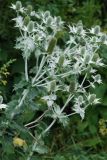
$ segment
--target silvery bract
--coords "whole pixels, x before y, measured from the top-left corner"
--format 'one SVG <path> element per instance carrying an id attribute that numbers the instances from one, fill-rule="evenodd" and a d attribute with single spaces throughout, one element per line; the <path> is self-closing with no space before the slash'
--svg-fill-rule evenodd
<path id="1" fill-rule="evenodd" d="M 0 94 L 0 109 L 6 109 L 7 107 L 7 105 L 5 104 L 3 104 L 3 98 Z"/>

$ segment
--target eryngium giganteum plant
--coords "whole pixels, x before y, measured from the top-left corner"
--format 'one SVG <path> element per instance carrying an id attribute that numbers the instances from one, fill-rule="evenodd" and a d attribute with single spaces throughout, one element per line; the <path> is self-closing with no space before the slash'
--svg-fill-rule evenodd
<path id="1" fill-rule="evenodd" d="M 14 87 L 14 91 L 16 94 L 8 104 L 8 106 L 6 109 L 6 114 L 8 118 L 8 123 L 10 124 L 14 122 L 21 124 L 21 127 L 33 137 L 33 140 L 28 141 L 28 149 L 26 149 L 27 160 L 31 160 L 34 152 L 42 153 L 46 153 L 43 140 L 46 134 L 56 122 L 62 123 L 64 127 L 67 125 L 71 116 L 75 114 L 79 114 L 82 120 L 84 119 L 86 110 L 88 106 L 99 103 L 99 97 L 94 94 L 89 92 L 89 88 L 91 87 L 95 88 L 95 84 L 101 84 L 102 82 L 101 77 L 97 70 L 99 67 L 103 67 L 104 65 L 101 59 L 98 54 L 99 47 L 103 44 L 107 45 L 107 36 L 101 32 L 99 26 L 94 27 L 90 29 L 84 29 L 83 24 L 80 22 L 71 26 L 69 24 L 68 26 L 62 21 L 60 17 L 52 17 L 49 11 L 36 13 L 32 8 L 32 6 L 23 7 L 20 1 L 17 1 L 16 4 L 12 4 L 11 8 L 16 12 L 16 18 L 12 19 L 15 21 L 15 27 L 19 30 L 20 36 L 16 39 L 16 43 L 15 48 L 21 50 L 22 57 L 24 60 L 25 68 L 25 72 L 17 85 L 16 83 Z M 64 30 L 66 30 L 67 37 L 65 42 L 64 40 L 62 45 L 58 42 L 59 38 L 62 38 Z M 31 57 L 35 58 L 35 64 L 31 69 L 28 62 L 30 61 Z M 68 107 L 70 109 L 70 113 L 66 112 Z M 28 109 L 28 116 L 26 119 L 26 112 Z M 32 128 L 35 132 L 35 134 L 33 133 Z"/>

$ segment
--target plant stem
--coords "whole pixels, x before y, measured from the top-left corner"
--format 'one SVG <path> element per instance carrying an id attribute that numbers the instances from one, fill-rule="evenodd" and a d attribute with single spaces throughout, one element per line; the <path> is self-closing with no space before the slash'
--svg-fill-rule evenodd
<path id="1" fill-rule="evenodd" d="M 73 113 L 71 113 L 67 115 L 61 116 L 61 118 L 64 118 L 69 117 L 76 114 L 75 112 Z"/>
<path id="2" fill-rule="evenodd" d="M 41 135 L 42 135 L 49 131 L 52 126 L 53 126 L 56 121 L 56 119 L 54 119 L 48 127 L 43 131 Z"/>
<path id="3" fill-rule="evenodd" d="M 46 72 L 45 70 L 36 80 L 37 81 L 41 78 L 43 77 Z"/>
<path id="4" fill-rule="evenodd" d="M 86 73 L 80 86 L 82 87 L 86 79 L 87 75 L 87 73 Z"/>
<path id="5" fill-rule="evenodd" d="M 27 160 L 31 160 L 31 159 L 33 155 L 33 153 L 38 143 L 38 140 L 40 140 L 41 137 L 50 130 L 50 129 L 54 124 L 56 122 L 57 118 L 55 118 L 51 123 L 40 135 L 37 140 L 37 141 L 34 141 L 34 143 L 32 147 L 32 150 L 29 155 L 27 159 Z M 73 96 L 70 94 L 64 106 L 62 107 L 61 112 L 62 113 L 65 108 L 70 101 L 74 96 Z"/>
<path id="6" fill-rule="evenodd" d="M 39 81 L 33 85 L 31 86 L 33 87 L 37 86 L 41 85 L 39 86 L 43 85 L 43 86 L 47 84 L 48 84 L 48 82 L 43 84 L 39 84 L 48 79 L 48 77 L 47 77 Z"/>
<path id="7" fill-rule="evenodd" d="M 39 84 L 42 82 L 48 79 L 48 77 L 47 77 L 42 80 L 33 85 L 33 88 L 35 86 L 42 87 L 40 86 L 45 86 L 49 84 L 55 80 L 53 80 L 45 83 Z"/>
<path id="8" fill-rule="evenodd" d="M 42 136 L 43 135 L 50 130 L 50 129 L 54 124 L 56 121 L 56 119 L 54 119 L 51 123 L 40 135 L 37 140 L 37 141 L 34 141 L 34 143 L 32 147 L 32 150 L 29 155 L 27 159 L 27 160 L 31 160 L 31 159 L 33 155 L 33 153 L 38 143 L 38 139 L 39 140 L 40 140 Z"/>
<path id="9" fill-rule="evenodd" d="M 75 73 L 73 71 L 69 71 L 67 72 L 56 75 L 54 75 L 58 77 L 62 76 L 62 78 L 69 76 L 72 72 L 73 75 Z"/>
<path id="10" fill-rule="evenodd" d="M 23 96 L 18 106 L 17 105 L 18 108 L 22 106 L 23 102 L 25 99 L 29 91 L 27 88 L 25 91 L 24 89 L 25 93 L 24 92 Z"/>
<path id="11" fill-rule="evenodd" d="M 49 110 L 50 109 L 47 110 L 35 120 L 25 125 L 25 127 L 26 127 L 35 123 L 36 123 L 43 118 L 43 117 Z"/>
<path id="12" fill-rule="evenodd" d="M 70 101 L 74 96 L 74 94 L 72 97 L 72 94 L 70 94 L 64 106 L 62 107 L 61 112 L 61 114 L 66 107 Z"/>
<path id="13" fill-rule="evenodd" d="M 33 79 L 32 81 L 32 85 L 35 83 L 36 79 L 40 73 L 42 68 L 43 67 L 46 60 L 45 56 L 43 56 L 41 62 L 37 73 Z"/>
<path id="14" fill-rule="evenodd" d="M 29 92 L 29 90 L 27 89 L 23 91 L 26 91 L 24 92 L 22 97 L 19 103 L 16 107 L 15 109 L 11 114 L 11 115 L 12 120 L 15 114 L 15 111 L 17 111 L 17 109 L 21 107 L 26 97 Z"/>
<path id="15" fill-rule="evenodd" d="M 27 83 L 29 79 L 28 76 L 28 60 L 26 56 L 25 58 L 25 76 Z"/>

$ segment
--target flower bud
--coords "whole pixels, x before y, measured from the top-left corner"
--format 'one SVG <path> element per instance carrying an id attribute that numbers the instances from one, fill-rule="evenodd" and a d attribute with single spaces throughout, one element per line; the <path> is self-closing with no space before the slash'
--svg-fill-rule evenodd
<path id="1" fill-rule="evenodd" d="M 83 30 L 83 26 L 79 26 L 77 29 L 77 33 L 80 34 L 81 34 L 82 30 Z"/>
<path id="2" fill-rule="evenodd" d="M 92 41 L 95 42 L 97 41 L 96 37 L 92 37 Z"/>
<path id="3" fill-rule="evenodd" d="M 82 47 L 80 53 L 82 55 L 84 55 L 86 50 L 86 48 L 84 47 Z"/>
<path id="4" fill-rule="evenodd" d="M 87 66 L 86 72 L 89 73 L 90 73 L 91 69 L 91 68 L 90 64 L 89 66 Z"/>
<path id="5" fill-rule="evenodd" d="M 83 98 L 84 97 L 80 96 L 78 98 L 79 103 L 82 104 L 83 102 Z"/>
<path id="6" fill-rule="evenodd" d="M 56 38 L 58 39 L 62 37 L 63 37 L 64 33 L 65 32 L 57 31 L 55 35 Z"/>
<path id="7" fill-rule="evenodd" d="M 34 22 L 32 21 L 30 21 L 27 26 L 28 32 L 31 33 L 33 31 L 34 27 Z"/>
<path id="8" fill-rule="evenodd" d="M 89 99 L 89 103 L 92 104 L 95 100 L 96 99 L 96 95 L 95 94 L 91 94 Z"/>
<path id="9" fill-rule="evenodd" d="M 48 18 L 50 16 L 50 12 L 48 11 L 46 11 L 44 15 L 44 18 Z"/>
<path id="10" fill-rule="evenodd" d="M 19 10 L 21 9 L 22 5 L 21 1 L 17 1 L 16 4 L 16 10 L 20 11 Z"/>
<path id="11" fill-rule="evenodd" d="M 28 16 L 27 15 L 24 19 L 24 25 L 27 26 L 30 21 L 30 17 Z"/>
<path id="12" fill-rule="evenodd" d="M 83 27 L 83 24 L 81 20 L 79 20 L 76 26 L 78 27 L 81 26 Z"/>
<path id="13" fill-rule="evenodd" d="M 35 36 L 35 41 L 36 43 L 39 39 L 39 35 L 37 33 Z"/>
<path id="14" fill-rule="evenodd" d="M 27 14 L 30 14 L 32 11 L 32 5 L 28 5 L 27 8 Z"/>
<path id="15" fill-rule="evenodd" d="M 52 17 L 50 15 L 49 18 L 47 20 L 47 25 L 50 26 L 52 22 Z"/>
<path id="16" fill-rule="evenodd" d="M 50 85 L 50 91 L 54 91 L 56 87 L 56 81 L 55 80 L 51 82 Z"/>
<path id="17" fill-rule="evenodd" d="M 56 20 L 56 23 L 59 25 L 61 21 L 61 17 L 59 15 Z"/>
<path id="18" fill-rule="evenodd" d="M 100 39 L 103 44 L 105 42 L 107 38 L 106 34 L 102 35 Z"/>
<path id="19" fill-rule="evenodd" d="M 93 57 L 93 61 L 95 61 L 96 62 L 99 57 L 99 54 L 97 53 L 95 53 Z"/>
<path id="20" fill-rule="evenodd" d="M 69 92 L 72 93 L 75 91 L 76 87 L 76 83 L 77 82 L 73 81 L 71 83 L 70 81 Z"/>
<path id="21" fill-rule="evenodd" d="M 58 63 L 59 66 L 62 66 L 64 62 L 65 57 L 63 56 L 65 55 L 61 55 L 59 58 Z"/>
<path id="22" fill-rule="evenodd" d="M 88 54 L 86 55 L 84 60 L 85 64 L 88 64 L 90 62 L 91 58 L 92 57 Z"/>
<path id="23" fill-rule="evenodd" d="M 49 45 L 47 51 L 49 54 L 53 54 L 52 53 L 56 45 L 57 41 L 58 40 L 54 37 L 50 40 Z"/>
<path id="24" fill-rule="evenodd" d="M 94 32 L 97 36 L 100 32 L 100 26 L 96 25 L 98 26 L 95 26 L 94 31 Z"/>

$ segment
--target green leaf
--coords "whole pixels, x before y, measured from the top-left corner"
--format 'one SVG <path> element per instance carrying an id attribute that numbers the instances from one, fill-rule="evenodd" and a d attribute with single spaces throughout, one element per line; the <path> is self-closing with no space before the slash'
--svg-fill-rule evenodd
<path id="1" fill-rule="evenodd" d="M 60 155 L 56 155 L 54 158 L 54 160 L 66 160 L 64 156 Z"/>
<path id="2" fill-rule="evenodd" d="M 29 107 L 25 107 L 27 108 L 23 110 L 23 112 L 18 119 L 18 121 L 22 123 L 26 123 L 30 122 L 33 118 L 35 114 L 34 110 L 33 110 Z"/>
<path id="3" fill-rule="evenodd" d="M 100 137 L 95 137 L 90 139 L 89 139 L 82 142 L 83 146 L 86 147 L 86 146 L 89 147 L 94 147 L 99 144 L 101 144 L 102 141 L 101 141 Z"/>
<path id="4" fill-rule="evenodd" d="M 12 144 L 12 142 L 5 138 L 5 139 L 2 143 L 4 152 L 7 154 L 13 154 L 14 152 L 14 148 Z"/>
<path id="5" fill-rule="evenodd" d="M 40 154 L 44 154 L 48 153 L 48 148 L 47 147 L 43 145 L 43 146 L 38 144 L 35 149 L 36 152 Z"/>
<path id="6" fill-rule="evenodd" d="M 7 53 L 3 50 L 0 48 L 0 61 L 6 61 L 7 59 Z"/>

